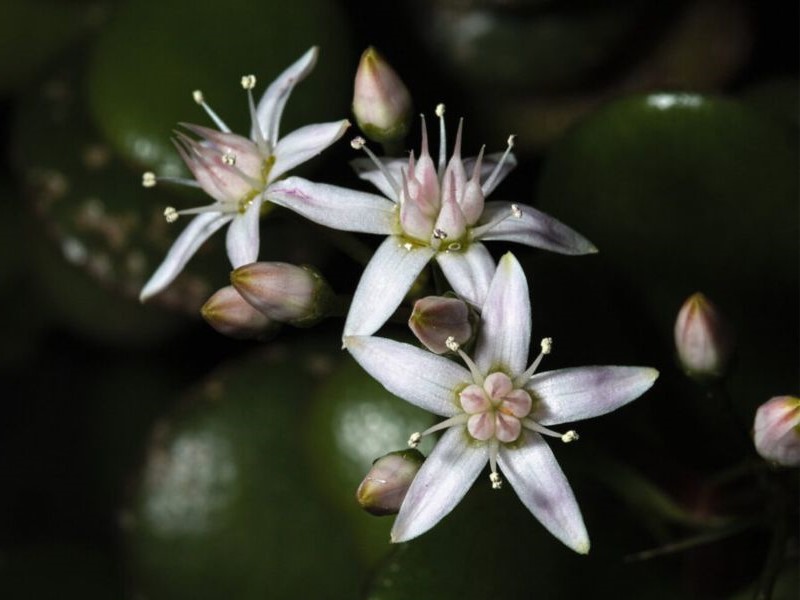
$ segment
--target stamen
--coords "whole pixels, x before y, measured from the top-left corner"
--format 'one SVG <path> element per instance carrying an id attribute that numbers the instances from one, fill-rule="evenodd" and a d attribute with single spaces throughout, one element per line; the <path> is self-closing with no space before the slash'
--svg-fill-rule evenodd
<path id="1" fill-rule="evenodd" d="M 522 215 L 521 210 L 516 204 L 512 204 L 508 213 L 501 213 L 495 217 L 490 221 L 479 227 L 473 228 L 471 233 L 473 239 L 479 239 L 485 235 L 489 231 L 493 229 L 509 218 L 521 218 Z"/>
<path id="2" fill-rule="evenodd" d="M 579 436 L 576 431 L 570 430 L 563 434 L 543 426 L 529 418 L 521 419 L 521 424 L 528 429 L 550 437 L 555 437 L 561 439 L 562 442 L 567 443 L 578 440 Z"/>
<path id="3" fill-rule="evenodd" d="M 444 239 L 448 237 L 448 234 L 443 230 L 439 228 L 435 228 L 433 233 L 433 237 L 436 239 L 440 240 Z"/>
<path id="4" fill-rule="evenodd" d="M 541 351 L 540 353 L 524 373 L 514 379 L 514 387 L 523 387 L 533 375 L 541 362 L 544 356 L 551 352 L 553 340 L 549 337 L 542 339 L 540 343 Z"/>
<path id="5" fill-rule="evenodd" d="M 223 154 L 222 158 L 222 162 L 226 165 L 231 166 L 235 166 L 237 158 L 236 155 L 229 151 Z"/>
<path id="6" fill-rule="evenodd" d="M 408 446 L 412 448 L 416 448 L 418 446 L 422 436 L 420 432 L 414 432 L 410 437 L 408 441 Z"/>
<path id="7" fill-rule="evenodd" d="M 241 83 L 243 89 L 247 91 L 248 97 L 248 104 L 251 121 L 251 130 L 254 141 L 262 154 L 267 155 L 271 154 L 271 149 L 268 142 L 265 137 L 257 116 L 255 103 L 252 91 L 256 84 L 256 78 L 253 74 L 242 76 Z"/>
<path id="8" fill-rule="evenodd" d="M 492 484 L 492 489 L 501 489 L 502 485 L 502 480 L 500 476 L 497 472 L 497 458 L 499 451 L 499 443 L 496 437 L 493 437 L 489 442 L 489 460 L 491 473 L 490 474 L 490 480 Z"/>
<path id="9" fill-rule="evenodd" d="M 231 132 L 230 128 L 222 120 L 211 108 L 205 101 L 203 93 L 199 90 L 194 90 L 192 94 L 194 101 L 202 107 L 222 132 L 229 133 Z"/>
<path id="10" fill-rule="evenodd" d="M 499 176 L 503 166 L 509 155 L 514 145 L 515 135 L 510 135 L 507 141 L 507 147 L 504 153 L 487 180 L 486 180 L 482 186 L 483 195 L 488 195 L 492 190 L 496 181 Z"/>
<path id="11" fill-rule="evenodd" d="M 256 79 L 254 75 L 251 74 L 249 75 L 242 76 L 241 81 L 242 88 L 246 90 L 253 90 L 256 84 Z"/>
<path id="12" fill-rule="evenodd" d="M 490 475 L 490 480 L 492 484 L 492 489 L 498 490 L 502 488 L 502 479 L 497 472 L 491 472 Z"/>
<path id="13" fill-rule="evenodd" d="M 471 416 L 465 413 L 461 413 L 447 419 L 430 427 L 422 432 L 416 432 L 411 435 L 408 441 L 408 445 L 413 448 L 416 448 L 422 438 L 435 432 L 455 426 L 465 424 Z"/>
<path id="14" fill-rule="evenodd" d="M 454 336 L 448 336 L 445 341 L 445 344 L 448 349 L 453 352 L 458 352 L 460 346 L 455 340 Z"/>
<path id="15" fill-rule="evenodd" d="M 438 176 L 441 180 L 446 164 L 446 131 L 444 119 L 445 105 L 441 103 L 436 106 L 435 113 L 439 119 L 440 127 L 440 136 L 439 153 L 437 171 Z"/>
<path id="16" fill-rule="evenodd" d="M 173 223 L 178 219 L 179 213 L 174 207 L 169 206 L 164 209 L 163 215 L 168 223 Z"/>
<path id="17" fill-rule="evenodd" d="M 511 207 L 512 216 L 515 218 L 520 219 L 522 218 L 523 214 L 521 210 L 517 204 L 512 204 Z"/>
<path id="18" fill-rule="evenodd" d="M 471 374 L 475 383 L 482 386 L 484 382 L 484 377 L 477 366 L 469 356 L 462 350 L 461 351 L 457 344 L 455 350 L 464 361 L 470 371 Z M 448 344 L 448 348 L 452 349 Z"/>
<path id="19" fill-rule="evenodd" d="M 363 150 L 378 168 L 392 188 L 397 198 L 400 199 L 400 187 L 395 179 L 386 167 L 370 149 L 366 144 L 366 140 L 362 137 L 358 136 L 351 140 L 351 148 L 358 150 Z"/>
<path id="20" fill-rule="evenodd" d="M 157 181 L 156 177 L 154 173 L 149 171 L 142 174 L 142 183 L 143 187 L 148 188 L 154 187 Z"/>

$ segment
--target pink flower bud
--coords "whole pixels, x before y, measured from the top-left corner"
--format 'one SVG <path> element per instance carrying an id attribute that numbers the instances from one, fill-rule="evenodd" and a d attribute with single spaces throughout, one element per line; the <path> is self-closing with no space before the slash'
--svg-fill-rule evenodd
<path id="1" fill-rule="evenodd" d="M 231 282 L 238 292 L 253 306 L 272 320 L 303 326 L 311 324 L 323 316 L 332 294 L 325 280 L 313 269 L 280 262 L 255 262 L 238 268 L 231 273 Z"/>
<path id="2" fill-rule="evenodd" d="M 239 339 L 263 338 L 278 325 L 247 302 L 232 286 L 227 286 L 214 293 L 201 308 L 201 315 L 213 328 L 224 335 Z"/>
<path id="3" fill-rule="evenodd" d="M 718 377 L 724 375 L 733 347 L 732 338 L 726 324 L 716 307 L 702 293 L 695 293 L 686 300 L 680 310 L 675 324 L 674 333 L 679 362 L 688 375 L 695 377 Z"/>
<path id="4" fill-rule="evenodd" d="M 410 485 L 424 461 L 424 456 L 418 451 L 414 449 L 390 452 L 375 460 L 370 470 L 358 488 L 356 494 L 356 498 L 361 507 L 372 514 L 380 516 L 394 514 L 398 512 Z"/>
<path id="5" fill-rule="evenodd" d="M 759 407 L 756 413 L 754 424 L 754 444 L 759 454 L 766 459 L 784 466 L 800 466 L 800 398 L 789 396 L 778 396 L 771 399 Z"/>
<path id="6" fill-rule="evenodd" d="M 472 337 L 473 329 L 470 319 L 469 308 L 465 302 L 457 298 L 429 296 L 416 301 L 409 322 L 409 326 L 416 337 L 423 344 L 432 352 L 439 354 L 448 352 L 447 340 L 452 337 L 458 345 L 463 345 Z"/>
<path id="7" fill-rule="evenodd" d="M 372 140 L 380 143 L 401 140 L 407 133 L 411 117 L 411 98 L 408 90 L 395 71 L 375 49 L 371 47 L 362 53 L 355 79 L 354 88 L 353 111 L 359 126 L 366 136 Z"/>

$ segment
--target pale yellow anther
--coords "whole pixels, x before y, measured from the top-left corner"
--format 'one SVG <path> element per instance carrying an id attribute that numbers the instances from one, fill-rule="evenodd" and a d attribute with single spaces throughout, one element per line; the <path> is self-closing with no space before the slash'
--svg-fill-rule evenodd
<path id="1" fill-rule="evenodd" d="M 435 113 L 437 117 L 442 118 L 445 113 L 445 105 L 442 103 L 438 103 L 435 109 Z"/>
<path id="2" fill-rule="evenodd" d="M 156 184 L 156 177 L 154 173 L 149 171 L 142 174 L 142 183 L 143 187 L 148 188 L 154 187 Z"/>
<path id="3" fill-rule="evenodd" d="M 440 240 L 448 237 L 448 234 L 443 230 L 439 228 L 435 228 L 433 232 L 433 237 Z"/>
<path id="4" fill-rule="evenodd" d="M 202 105 L 204 102 L 204 98 L 203 94 L 200 90 L 196 90 L 192 92 L 193 101 L 194 100 L 197 104 Z"/>
<path id="5" fill-rule="evenodd" d="M 252 75 L 248 75 L 242 76 L 241 81 L 241 86 L 246 90 L 252 90 L 256 84 L 256 80 L 255 76 L 251 74 Z"/>
<path id="6" fill-rule="evenodd" d="M 492 484 L 492 489 L 498 490 L 502 488 L 502 480 L 500 476 L 497 472 L 492 472 L 490 475 L 490 480 Z"/>
<path id="7" fill-rule="evenodd" d="M 225 165 L 232 166 L 236 164 L 236 155 L 229 151 L 222 154 L 222 161 Z"/>
<path id="8" fill-rule="evenodd" d="M 164 214 L 163 212 L 165 218 L 168 223 L 172 223 L 178 219 L 179 215 L 178 211 L 173 207 L 169 206 L 164 209 Z"/>
<path id="9" fill-rule="evenodd" d="M 511 134 L 508 138 L 507 140 L 507 144 L 509 148 L 512 148 L 514 145 L 516 136 L 515 134 Z"/>
<path id="10" fill-rule="evenodd" d="M 570 430 L 563 434 L 561 437 L 562 442 L 567 443 L 578 440 L 579 436 L 575 430 Z"/>
<path id="11" fill-rule="evenodd" d="M 411 242 L 407 242 L 403 244 L 403 248 L 408 251 L 411 251 L 413 248 L 413 244 L 409 243 Z"/>
<path id="12" fill-rule="evenodd" d="M 412 448 L 416 448 L 418 445 L 420 441 L 422 436 L 419 432 L 414 432 L 410 437 L 408 441 L 408 446 Z"/>
<path id="13" fill-rule="evenodd" d="M 549 354 L 552 349 L 553 339 L 548 337 L 541 340 L 541 353 L 545 355 Z"/>
<path id="14" fill-rule="evenodd" d="M 366 142 L 366 140 L 362 137 L 358 136 L 358 137 L 353 138 L 350 143 L 350 144 L 352 148 L 357 150 L 361 149 L 365 146 Z"/>
<path id="15" fill-rule="evenodd" d="M 512 204 L 511 207 L 511 213 L 513 217 L 518 219 L 522 218 L 522 212 L 518 205 L 516 204 Z"/>
<path id="16" fill-rule="evenodd" d="M 453 352 L 457 352 L 459 350 L 460 346 L 456 341 L 453 336 L 448 336 L 446 340 L 445 339 L 445 344 L 448 349 Z"/>

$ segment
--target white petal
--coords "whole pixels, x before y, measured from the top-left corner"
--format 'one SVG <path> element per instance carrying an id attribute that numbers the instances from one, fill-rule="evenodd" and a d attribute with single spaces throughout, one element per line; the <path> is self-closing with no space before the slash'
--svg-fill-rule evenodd
<path id="1" fill-rule="evenodd" d="M 472 381 L 469 371 L 452 361 L 411 345 L 384 338 L 369 336 L 351 336 L 344 339 L 345 346 L 359 364 L 374 378 L 393 394 L 436 415 L 447 417 L 463 412 L 457 405 L 458 400 L 455 390 Z"/>
<path id="2" fill-rule="evenodd" d="M 259 220 L 260 216 L 261 198 L 259 197 L 252 201 L 243 214 L 237 214 L 233 219 L 226 236 L 226 242 L 228 257 L 234 269 L 247 264 L 254 262 L 258 259 L 260 240 Z"/>
<path id="3" fill-rule="evenodd" d="M 535 374 L 525 387 L 534 395 L 535 410 L 530 417 L 543 425 L 550 425 L 581 420 L 603 415 L 616 409 L 637 398 L 652 386 L 658 375 L 658 371 L 651 368 L 639 367 L 596 366 L 557 370 Z"/>
<path id="4" fill-rule="evenodd" d="M 479 243 L 472 243 L 466 252 L 440 252 L 436 255 L 436 259 L 453 290 L 466 301 L 480 309 L 483 305 L 495 270 L 495 262 L 483 244 Z"/>
<path id="5" fill-rule="evenodd" d="M 271 83 L 260 100 L 256 109 L 256 117 L 265 138 L 274 146 L 278 139 L 280 119 L 287 100 L 291 93 L 295 84 L 305 78 L 312 70 L 316 62 L 318 54 L 318 47 L 312 47 L 299 59 L 289 67 Z"/>
<path id="6" fill-rule="evenodd" d="M 531 308 L 527 281 L 524 272 L 515 257 L 508 252 L 501 259 L 491 283 L 481 314 L 481 321 L 475 353 L 475 362 L 484 373 L 500 368 L 513 376 L 525 371 L 529 351 L 531 324 Z"/>
<path id="7" fill-rule="evenodd" d="M 276 160 L 269 174 L 269 180 L 274 181 L 291 169 L 317 155 L 340 138 L 350 125 L 346 119 L 341 121 L 309 125 L 298 129 L 280 139 L 275 148 L 274 153 Z"/>
<path id="8" fill-rule="evenodd" d="M 488 452 L 487 445 L 470 443 L 464 427 L 459 426 L 448 429 L 438 442 L 416 475 L 407 493 L 394 524 L 391 534 L 391 540 L 396 543 L 410 540 L 424 533 L 434 526 L 454 508 L 467 492 L 488 461 Z"/>
<path id="9" fill-rule="evenodd" d="M 377 168 L 374 162 L 369 158 L 360 158 L 351 161 L 351 165 L 359 177 L 364 180 L 368 181 L 374 185 L 388 198 L 394 202 L 399 201 L 394 189 L 381 170 Z M 408 160 L 392 158 L 378 158 L 391 175 L 399 188 L 403 179 L 402 170 L 408 168 Z"/>
<path id="10" fill-rule="evenodd" d="M 498 460 L 498 466 L 523 503 L 548 531 L 570 548 L 582 554 L 588 553 L 590 545 L 589 539 L 581 513 L 569 483 L 549 447 L 539 434 L 525 430 L 523 445 L 513 447 L 501 445 Z"/>
<path id="11" fill-rule="evenodd" d="M 140 293 L 140 301 L 145 301 L 165 289 L 178 275 L 199 247 L 216 231 L 232 219 L 232 215 L 216 212 L 202 213 L 194 218 L 181 233 L 170 248 L 164 260 L 145 285 Z"/>
<path id="12" fill-rule="evenodd" d="M 344 336 L 359 335 L 371 335 L 383 325 L 397 308 L 421 271 L 427 264 L 435 252 L 428 247 L 406 245 L 400 237 L 389 236 L 378 248 L 362 274 L 351 304 L 344 329 Z"/>
<path id="13" fill-rule="evenodd" d="M 505 152 L 499 152 L 484 155 L 481 166 L 480 180 L 485 181 L 494 170 Z M 517 164 L 517 160 L 513 154 L 509 154 L 492 186 L 484 193 L 487 197 L 505 178 Z M 464 167 L 466 172 L 471 175 L 474 168 L 476 157 L 471 157 L 464 160 Z"/>
<path id="14" fill-rule="evenodd" d="M 266 195 L 267 200 L 287 208 L 315 222 L 335 229 L 365 233 L 386 234 L 391 233 L 397 220 L 394 203 L 380 196 L 331 185 L 316 183 L 297 177 L 291 177 L 274 183 L 267 188 Z"/>
<path id="15" fill-rule="evenodd" d="M 552 217 L 529 206 L 521 204 L 517 206 L 522 213 L 521 218 L 510 216 L 479 237 L 483 240 L 496 240 L 511 241 L 564 254 L 574 255 L 594 253 L 598 250 L 593 244 L 581 235 Z M 511 215 L 511 204 L 504 202 L 487 202 L 482 217 L 476 227 L 506 214 Z"/>

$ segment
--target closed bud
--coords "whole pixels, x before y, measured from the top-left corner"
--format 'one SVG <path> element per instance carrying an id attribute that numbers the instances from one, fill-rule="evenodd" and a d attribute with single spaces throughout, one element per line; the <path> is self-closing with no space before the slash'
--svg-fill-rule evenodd
<path id="1" fill-rule="evenodd" d="M 324 316 L 333 296 L 327 282 L 313 268 L 278 262 L 256 262 L 239 267 L 231 273 L 231 282 L 244 299 L 270 319 L 299 326 L 311 325 Z"/>
<path id="2" fill-rule="evenodd" d="M 277 324 L 264 314 L 256 309 L 241 296 L 233 286 L 227 286 L 214 293 L 201 308 L 201 315 L 213 328 L 224 335 L 238 339 L 259 339 L 265 337 L 276 328 Z"/>
<path id="3" fill-rule="evenodd" d="M 779 396 L 771 399 L 759 407 L 756 413 L 754 424 L 754 444 L 759 454 L 766 459 L 784 466 L 800 466 L 800 398 L 789 396 Z"/>
<path id="4" fill-rule="evenodd" d="M 409 128 L 412 107 L 411 98 L 408 90 L 395 71 L 375 49 L 370 47 L 362 54 L 355 78 L 354 89 L 353 112 L 360 128 L 369 139 L 381 143 L 398 141 L 404 138 Z"/>
<path id="5" fill-rule="evenodd" d="M 370 470 L 358 488 L 356 494 L 357 501 L 366 511 L 379 516 L 396 514 L 400 508 L 410 485 L 424 461 L 424 456 L 418 451 L 414 449 L 408 449 L 389 453 L 375 460 Z"/>
<path id="6" fill-rule="evenodd" d="M 674 329 L 675 342 L 679 361 L 682 367 L 689 376 L 700 378 L 712 378 L 724 375 L 733 349 L 732 335 L 717 308 L 702 293 L 695 293 L 685 301 L 679 312 Z"/>
<path id="7" fill-rule="evenodd" d="M 447 341 L 449 337 L 459 345 L 463 345 L 470 340 L 473 334 L 473 328 L 470 318 L 470 312 L 466 303 L 460 299 L 449 297 L 428 296 L 417 301 L 414 306 L 409 322 L 409 326 L 418 340 L 432 352 L 442 354 L 449 351 Z"/>

